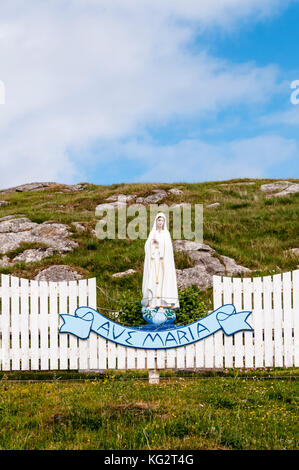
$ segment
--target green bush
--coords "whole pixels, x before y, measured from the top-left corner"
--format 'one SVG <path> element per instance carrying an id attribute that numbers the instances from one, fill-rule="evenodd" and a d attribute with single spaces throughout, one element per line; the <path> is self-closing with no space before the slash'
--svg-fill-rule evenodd
<path id="1" fill-rule="evenodd" d="M 175 324 L 186 324 L 191 323 L 205 316 L 208 312 L 209 306 L 205 300 L 201 299 L 201 291 L 197 287 L 193 286 L 180 291 L 179 292 L 179 298 L 180 308 L 176 312 L 176 317 Z M 132 326 L 142 325 L 146 323 L 142 315 L 142 307 L 140 302 L 131 302 L 129 301 L 122 304 L 122 312 L 118 319 L 120 323 Z"/>

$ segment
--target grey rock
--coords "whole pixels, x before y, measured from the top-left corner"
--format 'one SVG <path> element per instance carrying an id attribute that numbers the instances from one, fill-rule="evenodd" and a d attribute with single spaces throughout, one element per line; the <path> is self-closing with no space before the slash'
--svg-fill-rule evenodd
<path id="1" fill-rule="evenodd" d="M 218 202 L 214 202 L 216 203 L 212 203 L 205 206 L 205 208 L 214 208 L 220 206 L 220 203 Z"/>
<path id="2" fill-rule="evenodd" d="M 164 199 L 167 195 L 166 191 L 161 189 L 156 189 L 152 190 L 152 192 L 153 194 L 148 195 L 150 196 L 145 197 L 143 202 L 146 203 L 156 203 Z"/>
<path id="3" fill-rule="evenodd" d="M 167 195 L 166 191 L 162 189 L 153 189 L 151 194 L 146 197 L 139 197 L 136 199 L 136 203 L 143 203 L 147 204 L 152 203 L 156 203 L 164 199 Z"/>
<path id="4" fill-rule="evenodd" d="M 1 218 L 0 217 L 0 222 L 5 220 L 14 219 L 18 217 L 23 217 L 26 215 L 22 214 L 15 214 L 13 215 L 8 215 Z"/>
<path id="5" fill-rule="evenodd" d="M 79 222 L 72 222 L 71 225 L 75 227 L 78 232 L 83 232 L 87 231 L 87 227 L 83 224 Z"/>
<path id="6" fill-rule="evenodd" d="M 85 189 L 88 185 L 85 183 L 78 183 L 80 184 L 68 185 L 63 185 L 63 186 L 64 191 L 75 192 L 81 191 Z"/>
<path id="7" fill-rule="evenodd" d="M 213 277 L 212 279 L 213 274 L 224 275 L 224 269 L 222 269 L 213 273 L 208 273 L 203 265 L 196 265 L 195 267 L 188 268 L 181 270 L 176 270 L 177 278 L 177 282 L 178 288 L 182 289 L 194 285 L 202 289 L 205 289 L 212 286 L 213 281 Z"/>
<path id="8" fill-rule="evenodd" d="M 223 255 L 220 255 L 220 256 L 224 263 L 226 271 L 228 272 L 230 276 L 239 275 L 237 274 L 246 273 L 250 273 L 251 271 L 250 269 L 243 266 L 237 264 L 234 259 Z"/>
<path id="9" fill-rule="evenodd" d="M 12 264 L 10 259 L 5 255 L 1 260 L 0 258 L 0 267 L 7 267 L 11 265 Z"/>
<path id="10" fill-rule="evenodd" d="M 279 197 L 286 196 L 290 194 L 294 194 L 299 192 L 299 184 L 294 184 L 296 183 L 289 185 L 288 187 L 281 191 L 272 195 L 268 195 L 267 197 Z"/>
<path id="11" fill-rule="evenodd" d="M 10 202 L 6 201 L 0 201 L 0 207 L 2 207 L 6 206 L 10 204 Z"/>
<path id="12" fill-rule="evenodd" d="M 257 183 L 253 182 L 235 182 L 233 183 L 227 183 L 219 184 L 219 186 L 229 186 L 236 185 L 240 186 L 245 185 L 253 185 Z"/>
<path id="13" fill-rule="evenodd" d="M 182 251 L 188 252 L 193 251 L 199 251 L 204 252 L 215 253 L 214 249 L 208 245 L 197 241 L 181 240 L 175 240 L 173 243 L 174 250 L 179 252 Z"/>
<path id="14" fill-rule="evenodd" d="M 13 263 L 22 261 L 27 263 L 32 262 L 36 262 L 41 260 L 44 258 L 52 256 L 54 254 L 54 250 L 51 248 L 38 248 L 36 249 L 28 249 L 18 255 L 13 259 Z"/>
<path id="15" fill-rule="evenodd" d="M 169 207 L 172 208 L 183 208 L 188 206 L 190 204 L 186 203 L 176 203 L 178 204 L 173 204 Z"/>
<path id="16" fill-rule="evenodd" d="M 40 281 L 55 282 L 68 281 L 72 281 L 82 279 L 82 277 L 76 270 L 71 267 L 67 265 L 53 265 L 39 272 L 37 276 L 33 279 Z"/>
<path id="17" fill-rule="evenodd" d="M 233 259 L 226 256 L 220 255 L 220 257 L 223 263 L 215 256 L 216 252 L 213 248 L 206 244 L 194 241 L 182 240 L 177 240 L 173 242 L 174 251 L 183 251 L 187 253 L 189 257 L 193 260 L 195 264 L 193 267 L 180 270 L 176 269 L 178 287 L 183 288 L 195 285 L 203 289 L 213 286 L 213 275 L 225 275 L 232 276 L 238 274 L 246 274 L 252 272 L 248 268 L 238 265 Z"/>
<path id="18" fill-rule="evenodd" d="M 50 186 L 56 185 L 58 183 L 52 182 L 37 182 L 35 183 L 30 183 L 21 185 L 14 187 L 8 188 L 1 191 L 2 193 L 21 192 L 34 191 L 38 191 L 49 187 Z"/>
<path id="19" fill-rule="evenodd" d="M 67 239 L 70 233 L 65 225 L 57 223 L 45 223 L 39 224 L 32 222 L 26 218 L 16 218 L 5 220 L 0 222 L 0 253 L 4 254 L 19 247 L 22 242 L 35 243 L 42 243 L 56 250 L 60 253 L 65 253 L 71 251 L 78 246 L 78 243 L 73 240 Z"/>
<path id="20" fill-rule="evenodd" d="M 284 180 L 280 180 L 282 181 L 273 182 L 275 183 L 264 184 L 260 186 L 260 190 L 267 193 L 279 190 L 282 190 L 286 188 L 292 184 L 291 182 Z"/>
<path id="21" fill-rule="evenodd" d="M 112 274 L 112 277 L 117 278 L 119 278 L 127 276 L 135 273 L 137 271 L 133 269 L 130 269 L 126 270 L 127 271 Z"/>
<path id="22" fill-rule="evenodd" d="M 285 251 L 287 251 L 287 252 L 294 256 L 299 257 L 299 248 L 293 248 Z"/>
<path id="23" fill-rule="evenodd" d="M 27 218 L 26 217 L 23 217 L 19 218 L 15 218 L 3 220 L 0 223 L 0 233 L 13 233 L 11 232 L 17 233 L 30 230 L 37 226 L 38 224 L 31 221 Z"/>
<path id="24" fill-rule="evenodd" d="M 33 182 L 1 190 L 0 192 L 3 193 L 19 192 L 38 191 L 49 188 L 50 187 L 56 186 L 63 189 L 66 191 L 75 192 L 83 190 L 87 187 L 87 183 L 82 183 L 71 185 L 66 185 L 55 182 Z"/>
<path id="25" fill-rule="evenodd" d="M 169 193 L 177 195 L 183 194 L 183 190 L 181 190 L 177 188 L 172 188 L 168 190 Z"/>
<path id="26" fill-rule="evenodd" d="M 116 195 L 112 195 L 107 198 L 106 201 L 116 201 L 125 202 L 130 201 L 135 198 L 136 198 L 136 196 L 135 194 L 129 195 L 120 194 Z"/>

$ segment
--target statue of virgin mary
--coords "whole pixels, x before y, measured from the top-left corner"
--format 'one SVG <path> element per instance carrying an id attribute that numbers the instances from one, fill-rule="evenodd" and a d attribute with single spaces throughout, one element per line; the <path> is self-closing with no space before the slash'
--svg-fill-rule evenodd
<path id="1" fill-rule="evenodd" d="M 173 309 L 179 308 L 178 292 L 172 242 L 170 233 L 167 227 L 167 221 L 164 213 L 159 212 L 156 216 L 151 230 L 145 244 L 145 255 L 142 290 L 143 298 L 141 303 L 144 307 L 151 308 L 159 307 Z"/>

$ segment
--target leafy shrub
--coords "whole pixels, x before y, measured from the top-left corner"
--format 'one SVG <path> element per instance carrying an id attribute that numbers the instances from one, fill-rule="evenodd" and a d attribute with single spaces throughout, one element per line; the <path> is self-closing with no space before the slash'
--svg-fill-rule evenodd
<path id="1" fill-rule="evenodd" d="M 176 312 L 176 317 L 175 324 L 186 324 L 191 323 L 204 316 L 208 313 L 209 307 L 207 301 L 201 299 L 200 290 L 195 286 L 191 286 L 179 292 L 179 298 L 180 308 Z M 142 325 L 146 323 L 142 316 L 142 307 L 140 302 L 129 302 L 121 304 L 122 310 L 119 320 L 121 323 L 132 326 Z"/>

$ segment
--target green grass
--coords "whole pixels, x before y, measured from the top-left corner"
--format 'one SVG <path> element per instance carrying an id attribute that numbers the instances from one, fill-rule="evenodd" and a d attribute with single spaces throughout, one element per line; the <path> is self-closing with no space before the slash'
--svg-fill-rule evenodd
<path id="1" fill-rule="evenodd" d="M 13 214 L 23 214 L 31 220 L 40 223 L 48 220 L 68 224 L 74 221 L 85 222 L 90 229 L 94 229 L 98 220 L 95 216 L 95 207 L 105 201 L 108 196 L 120 193 L 146 196 L 155 188 L 169 189 L 175 187 L 184 190 L 184 195 L 170 195 L 162 202 L 168 205 L 179 202 L 200 203 L 204 205 L 203 220 L 204 237 L 203 242 L 208 244 L 220 254 L 235 258 L 236 262 L 253 270 L 252 276 L 259 276 L 295 270 L 298 265 L 298 258 L 285 250 L 299 246 L 299 194 L 293 194 L 286 197 L 268 199 L 259 188 L 261 184 L 274 182 L 268 179 L 252 180 L 256 184 L 248 186 L 238 186 L 233 184 L 243 180 L 237 180 L 187 184 L 188 183 L 166 184 L 136 183 L 130 184 L 122 183 L 108 186 L 88 184 L 85 190 L 72 193 L 64 191 L 61 185 L 46 190 L 23 193 L 14 192 L 1 195 L 1 199 L 9 201 L 11 205 L 0 208 L 0 217 Z M 72 266 L 85 278 L 96 277 L 98 283 L 111 298 L 141 301 L 141 291 L 145 240 L 98 240 L 89 232 L 79 233 L 70 225 L 72 236 L 79 244 L 78 248 L 63 257 L 57 253 L 50 257 L 34 263 L 21 263 L 4 268 L 0 268 L 0 272 L 26 278 L 33 279 L 39 271 L 53 264 L 66 264 Z M 116 311 L 121 306 L 98 291 L 98 306 Z M 176 268 L 181 269 L 192 266 L 193 262 L 184 253 L 174 253 Z M 127 270 L 132 267 L 138 272 L 126 278 L 117 279 L 110 277 L 113 273 Z M 208 293 L 200 292 L 200 301 L 206 302 L 206 309 L 212 302 L 212 288 Z M 206 210 L 205 205 L 219 201 L 221 206 Z M 17 249 L 12 255 L 19 253 L 21 249 Z M 299 180 L 291 179 L 294 183 Z"/>
<path id="2" fill-rule="evenodd" d="M 174 373 L 167 373 L 159 385 L 149 385 L 142 372 L 123 376 L 120 372 L 113 375 L 111 371 L 108 376 L 82 376 L 79 382 L 60 382 L 57 374 L 54 381 L 33 383 L 4 381 L 0 382 L 0 449 L 10 450 L 57 449 L 76 450 L 99 449 L 111 450 L 168 449 L 234 449 L 293 450 L 298 448 L 298 432 L 296 411 L 298 390 L 298 382 L 292 378 L 296 372 L 284 372 L 254 371 L 229 371 L 225 374 L 197 375 L 190 373 L 178 378 Z"/>

